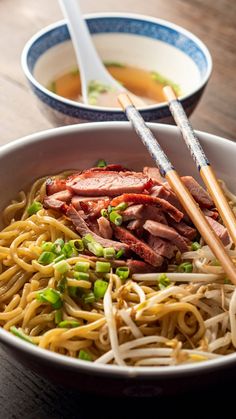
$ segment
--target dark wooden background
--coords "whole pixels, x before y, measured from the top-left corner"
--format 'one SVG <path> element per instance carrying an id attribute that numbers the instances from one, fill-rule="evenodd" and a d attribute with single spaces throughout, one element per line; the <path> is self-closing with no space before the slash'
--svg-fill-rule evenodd
<path id="1" fill-rule="evenodd" d="M 106 418 L 165 417 L 195 417 L 208 418 L 225 417 L 231 410 L 231 416 L 236 417 L 236 411 L 233 406 L 234 396 L 234 389 L 223 383 L 216 383 L 217 387 L 206 392 L 199 389 L 199 393 L 168 399 L 118 399 L 110 399 L 80 394 L 75 390 L 69 390 L 50 383 L 19 365 L 0 348 L 0 419 L 21 418 L 27 419 L 62 418 Z M 235 140 L 236 128 L 235 110 L 236 106 L 236 31 L 235 27 L 236 15 L 236 0 L 230 0 L 81 0 L 81 6 L 84 13 L 100 11 L 113 11 L 141 13 L 166 19 L 183 26 L 197 35 L 206 43 L 213 57 L 213 74 L 202 99 L 192 118 L 195 128 Z M 25 42 L 38 30 L 62 17 L 56 0 L 0 0 L 0 50 L 1 54 L 0 67 L 0 145 L 25 135 L 51 127 L 48 121 L 42 116 L 37 108 L 33 97 L 29 92 L 20 64 L 20 55 Z M 128 408 L 133 410 L 130 416 L 128 413 Z M 108 403 L 114 406 L 108 409 Z M 206 404 L 209 410 L 207 415 Z M 191 406 L 187 407 L 189 401 Z"/>

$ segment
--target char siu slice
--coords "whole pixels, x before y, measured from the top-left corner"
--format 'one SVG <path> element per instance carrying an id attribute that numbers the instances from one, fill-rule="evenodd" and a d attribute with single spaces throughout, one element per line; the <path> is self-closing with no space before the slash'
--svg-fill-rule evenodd
<path id="1" fill-rule="evenodd" d="M 163 263 L 163 259 L 159 254 L 155 253 L 153 249 L 141 240 L 136 237 L 130 232 L 124 228 L 122 227 L 113 227 L 115 236 L 118 239 L 123 243 L 126 243 L 133 252 L 140 256 L 140 258 L 151 265 L 156 267 L 160 267 Z"/>

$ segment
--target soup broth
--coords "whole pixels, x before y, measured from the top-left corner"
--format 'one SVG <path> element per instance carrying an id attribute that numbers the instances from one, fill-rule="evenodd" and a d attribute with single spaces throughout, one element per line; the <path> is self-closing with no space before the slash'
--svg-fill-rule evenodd
<path id="1" fill-rule="evenodd" d="M 166 101 L 162 91 L 163 87 L 168 84 L 172 86 L 178 96 L 181 94 L 180 87 L 176 84 L 156 72 L 117 63 L 104 63 L 107 69 L 113 77 L 125 87 L 129 91 L 143 99 L 147 105 L 164 102 Z M 50 84 L 49 89 L 60 96 L 76 101 L 82 102 L 81 89 L 81 84 L 79 70 L 76 68 L 64 74 L 63 74 L 57 78 Z M 96 105 L 96 88 L 99 92 L 99 83 L 93 85 L 89 99 L 91 105 Z"/>

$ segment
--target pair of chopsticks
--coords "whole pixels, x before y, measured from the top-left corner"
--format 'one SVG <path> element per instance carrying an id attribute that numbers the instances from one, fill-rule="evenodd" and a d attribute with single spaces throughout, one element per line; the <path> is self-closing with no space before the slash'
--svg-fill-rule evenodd
<path id="1" fill-rule="evenodd" d="M 126 93 L 122 93 L 117 97 L 128 119 L 132 124 L 135 130 L 157 165 L 161 173 L 166 179 L 176 194 L 183 207 L 198 230 L 205 241 L 209 246 L 215 256 L 220 262 L 229 279 L 236 285 L 236 267 L 227 253 L 221 241 L 210 225 L 199 207 L 188 190 L 182 182 L 180 177 L 174 168 L 158 142 L 152 133 Z M 166 86 L 163 90 L 168 101 L 170 110 L 175 121 L 181 131 L 183 137 L 197 166 L 201 176 L 221 216 L 224 223 L 230 234 L 236 246 L 236 219 L 219 184 L 212 168 L 197 138 L 181 104 L 170 86 Z"/>

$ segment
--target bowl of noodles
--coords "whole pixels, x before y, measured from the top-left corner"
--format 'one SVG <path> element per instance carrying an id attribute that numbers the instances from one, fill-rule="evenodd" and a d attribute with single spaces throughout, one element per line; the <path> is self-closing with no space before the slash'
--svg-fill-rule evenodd
<path id="1" fill-rule="evenodd" d="M 2 147 L 0 153 L 1 228 L 0 235 L 0 340 L 10 353 L 23 364 L 50 379 L 84 390 L 113 394 L 150 396 L 175 393 L 218 380 L 227 370 L 227 378 L 235 372 L 236 320 L 236 297 L 235 288 L 226 277 L 221 267 L 190 221 L 168 185 L 161 176 L 141 142 L 127 122 L 105 122 L 58 128 L 32 135 Z M 221 239 L 232 259 L 236 259 L 234 246 L 208 194 L 202 186 L 195 168 L 182 142 L 177 128 L 166 125 L 150 124 L 151 128 L 211 224 Z M 235 185 L 233 175 L 236 152 L 236 144 L 225 139 L 199 132 L 199 137 L 216 171 L 231 205 L 236 208 Z"/>

